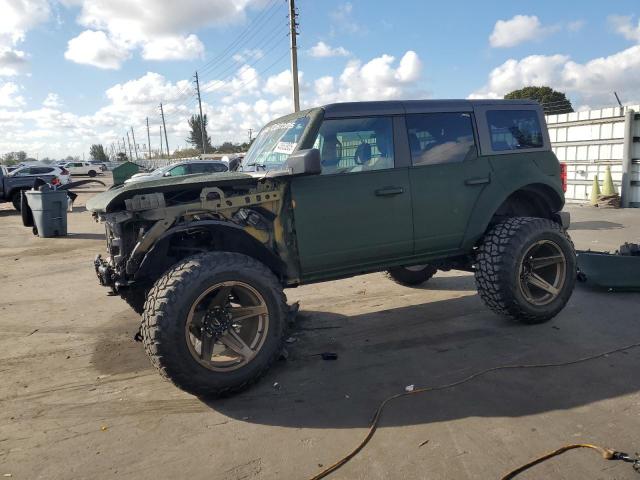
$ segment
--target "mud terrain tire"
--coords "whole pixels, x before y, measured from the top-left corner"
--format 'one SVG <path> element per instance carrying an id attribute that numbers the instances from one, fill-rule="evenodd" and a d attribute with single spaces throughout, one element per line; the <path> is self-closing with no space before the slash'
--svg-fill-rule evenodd
<path id="1" fill-rule="evenodd" d="M 412 267 L 398 267 L 390 269 L 386 273 L 387 277 L 396 283 L 405 286 L 416 286 L 424 283 L 434 276 L 437 272 L 437 268 L 428 264 L 421 269 L 412 269 Z"/>
<path id="2" fill-rule="evenodd" d="M 152 362 L 162 375 L 183 390 L 202 397 L 221 397 L 240 391 L 255 382 L 280 355 L 287 319 L 286 299 L 280 283 L 273 273 L 263 264 L 247 255 L 225 252 L 199 254 L 185 259 L 166 272 L 155 284 L 148 294 L 143 315 L 142 330 L 144 347 Z M 190 310 L 207 290 L 223 282 L 241 282 L 256 290 L 267 305 L 268 326 L 263 343 L 252 359 L 243 366 L 231 371 L 214 371 L 205 367 L 195 359 L 185 333 Z"/>
<path id="3" fill-rule="evenodd" d="M 475 266 L 475 278 L 478 291 L 485 304 L 495 312 L 529 324 L 542 323 L 551 319 L 563 309 L 570 297 L 574 288 L 576 279 L 576 264 L 575 251 L 571 240 L 561 226 L 551 220 L 531 217 L 518 217 L 508 219 L 492 227 L 477 250 Z M 556 253 L 534 259 L 543 262 L 547 259 L 562 258 L 558 263 L 564 262 L 562 277 L 553 275 L 553 268 L 562 268 L 552 265 L 534 268 L 546 268 L 547 278 L 558 279 L 553 292 L 548 294 L 545 301 L 546 291 L 532 285 L 530 279 L 532 263 L 537 248 L 547 248 Z M 541 301 L 528 300 L 533 297 L 530 291 L 536 291 Z"/>

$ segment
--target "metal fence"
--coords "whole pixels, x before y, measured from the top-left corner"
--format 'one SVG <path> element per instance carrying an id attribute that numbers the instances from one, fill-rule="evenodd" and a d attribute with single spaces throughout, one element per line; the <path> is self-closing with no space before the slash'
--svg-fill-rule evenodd
<path id="1" fill-rule="evenodd" d="M 625 107 L 613 107 L 555 115 L 550 115 L 546 117 L 552 147 L 559 160 L 567 165 L 567 186 L 566 199 L 570 202 L 585 202 L 590 198 L 591 188 L 595 174 L 602 183 L 607 166 L 610 167 L 615 187 L 622 197 L 623 206 L 640 207 L 640 106 L 634 105 Z"/>

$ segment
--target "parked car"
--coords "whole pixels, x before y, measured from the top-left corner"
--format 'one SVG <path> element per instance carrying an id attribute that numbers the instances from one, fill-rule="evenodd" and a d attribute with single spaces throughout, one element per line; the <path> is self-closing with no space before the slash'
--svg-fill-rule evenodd
<path id="1" fill-rule="evenodd" d="M 137 173 L 124 182 L 125 184 L 143 181 L 147 181 L 165 177 L 173 177 L 196 174 L 211 173 L 219 173 L 228 171 L 228 167 L 224 162 L 217 161 L 191 160 L 176 163 L 165 166 L 146 173 Z"/>
<path id="2" fill-rule="evenodd" d="M 32 189 L 37 178 L 41 178 L 47 182 L 51 182 L 56 178 L 54 174 L 28 175 L 19 175 L 17 176 L 9 174 L 5 166 L 0 166 L 0 202 L 11 202 L 16 210 L 20 211 L 21 207 L 21 191 Z"/>
<path id="3" fill-rule="evenodd" d="M 54 166 L 55 165 L 43 166 L 29 165 L 17 169 L 9 173 L 10 176 L 15 177 L 28 177 L 26 176 L 40 177 L 44 175 L 52 175 L 58 179 L 62 185 L 66 185 L 71 179 L 71 174 L 66 168 Z"/>
<path id="4" fill-rule="evenodd" d="M 186 178 L 163 178 L 143 184 L 134 183 L 99 194 L 88 201 L 86 207 L 105 223 L 109 257 L 94 260 L 99 283 L 118 293 L 142 314 L 142 330 L 146 352 L 162 375 L 190 393 L 211 396 L 230 394 L 251 384 L 278 358 L 288 323 L 288 310 L 283 289 L 383 270 L 396 282 L 411 286 L 426 282 L 439 270 L 453 269 L 474 272 L 480 298 L 495 312 L 527 324 L 543 323 L 561 312 L 571 295 L 576 281 L 576 255 L 568 233 L 569 215 L 564 212 L 563 170 L 552 151 L 541 105 L 527 100 L 432 100 L 332 104 L 299 112 L 272 121 L 263 128 L 243 160 L 261 171 Z"/>
<path id="5" fill-rule="evenodd" d="M 101 171 L 100 167 L 92 164 L 88 162 L 69 162 L 64 164 L 64 168 L 68 170 L 72 175 L 87 175 L 90 177 L 94 177 Z"/>

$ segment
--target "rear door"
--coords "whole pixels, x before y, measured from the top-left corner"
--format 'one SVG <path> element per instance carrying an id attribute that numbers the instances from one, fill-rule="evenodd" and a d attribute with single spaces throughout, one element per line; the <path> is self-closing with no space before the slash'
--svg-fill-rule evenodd
<path id="1" fill-rule="evenodd" d="M 297 240 L 303 279 L 307 280 L 349 272 L 411 254 L 413 249 L 410 184 L 407 166 L 400 163 L 394 147 L 394 118 L 373 116 L 356 118 L 324 119 L 315 146 L 321 150 L 322 175 L 292 178 L 291 187 Z"/>
<path id="2" fill-rule="evenodd" d="M 415 251 L 417 255 L 441 252 L 453 252 L 459 248 L 462 242 L 469 219 L 479 195 L 491 182 L 490 167 L 487 159 L 478 156 L 473 116 L 471 112 L 440 112 L 436 113 L 413 113 L 406 116 L 407 133 L 411 156 L 410 180 L 413 204 L 413 212 Z"/>

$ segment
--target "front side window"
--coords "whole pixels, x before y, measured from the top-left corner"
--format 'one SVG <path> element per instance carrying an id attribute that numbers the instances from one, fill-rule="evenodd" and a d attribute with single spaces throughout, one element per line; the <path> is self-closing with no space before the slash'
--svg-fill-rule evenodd
<path id="1" fill-rule="evenodd" d="M 321 154 L 322 174 L 349 173 L 394 168 L 394 149 L 392 119 L 388 117 L 360 117 L 362 118 L 326 120 L 321 125 L 314 147 L 319 149 Z"/>
<path id="2" fill-rule="evenodd" d="M 501 151 L 539 148 L 543 147 L 543 138 L 542 131 L 537 112 L 534 110 L 490 110 L 486 114 L 490 132 L 492 148 L 495 151 Z"/>
<path id="3" fill-rule="evenodd" d="M 406 117 L 407 128 L 413 166 L 461 162 L 469 155 L 475 153 L 475 146 L 472 121 L 470 113 L 450 112 L 445 113 L 411 114 Z"/>

